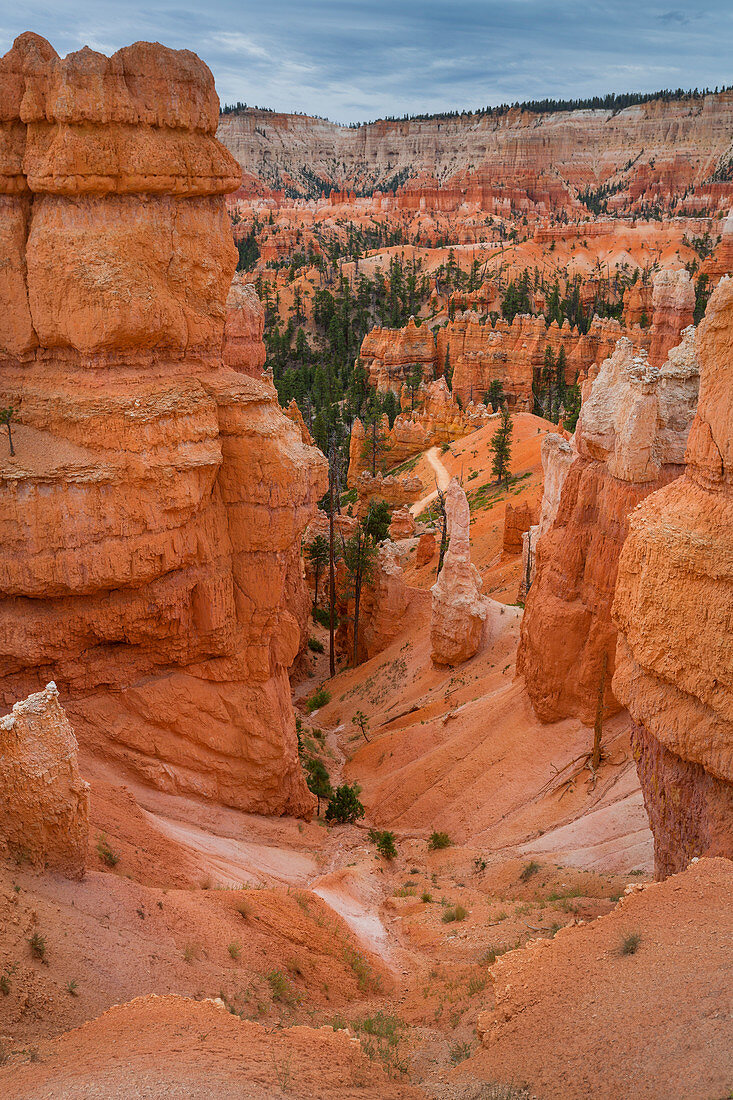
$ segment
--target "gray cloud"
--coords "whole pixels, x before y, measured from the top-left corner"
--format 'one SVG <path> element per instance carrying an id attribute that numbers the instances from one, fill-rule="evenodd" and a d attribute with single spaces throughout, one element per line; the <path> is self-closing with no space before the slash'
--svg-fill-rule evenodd
<path id="1" fill-rule="evenodd" d="M 663 86 L 715 86 L 731 81 L 729 57 L 733 33 L 733 7 L 728 0 L 698 0 L 693 13 L 668 8 L 669 0 L 615 0 L 555 0 L 440 0 L 222 0 L 144 3 L 139 0 L 56 0 L 52 3 L 30 0 L 0 18 L 0 53 L 9 48 L 15 35 L 28 28 L 46 36 L 61 54 L 88 45 L 108 53 L 137 39 L 158 40 L 172 47 L 193 49 L 212 67 L 222 101 L 240 100 L 282 110 L 297 110 L 347 121 L 397 114 L 468 108 L 518 99 L 585 96 L 610 91 L 651 91 Z"/>

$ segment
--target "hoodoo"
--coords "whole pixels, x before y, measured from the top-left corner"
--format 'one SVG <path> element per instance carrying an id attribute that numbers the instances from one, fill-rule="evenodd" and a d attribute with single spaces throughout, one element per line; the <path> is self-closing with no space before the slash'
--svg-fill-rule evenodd
<path id="1" fill-rule="evenodd" d="M 479 648 L 487 614 L 486 604 L 480 593 L 482 582 L 477 570 L 471 563 L 469 536 L 470 514 L 466 494 L 454 477 L 445 493 L 445 506 L 448 526 L 449 542 L 442 568 L 432 591 L 432 608 L 430 628 L 433 661 L 441 665 L 462 663 L 474 655 Z"/>
<path id="2" fill-rule="evenodd" d="M 240 183 L 239 166 L 215 138 L 219 110 L 212 75 L 194 54 L 139 42 L 108 58 L 87 48 L 62 60 L 42 37 L 24 33 L 0 62 L 5 135 L 0 177 L 5 264 L 0 272 L 0 366 L 6 403 L 15 409 L 15 458 L 2 447 L 2 569 L 0 573 L 0 691 L 8 704 L 54 677 L 83 749 L 103 752 L 165 790 L 195 792 L 235 806 L 265 812 L 309 813 L 312 801 L 299 766 L 287 670 L 297 651 L 308 604 L 301 576 L 299 538 L 325 486 L 325 462 L 280 410 L 272 387 L 239 371 L 251 369 L 251 354 L 221 363 L 226 309 L 236 258 L 222 196 Z M 248 341 L 263 356 L 256 323 Z M 252 307 L 248 288 L 236 291 Z"/>

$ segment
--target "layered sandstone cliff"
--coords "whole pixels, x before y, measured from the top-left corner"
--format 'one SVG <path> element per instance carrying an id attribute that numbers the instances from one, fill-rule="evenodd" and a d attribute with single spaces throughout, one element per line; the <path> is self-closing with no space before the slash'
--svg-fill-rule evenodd
<path id="1" fill-rule="evenodd" d="M 250 109 L 222 116 L 218 136 L 239 160 L 247 188 L 255 191 L 260 182 L 279 189 L 285 180 L 302 194 L 313 198 L 326 183 L 342 188 L 394 187 L 396 179 L 408 177 L 407 184 L 388 200 L 401 204 L 403 209 L 454 210 L 468 202 L 488 211 L 566 208 L 573 207 L 572 190 L 594 189 L 618 177 L 619 192 L 611 197 L 616 207 L 647 197 L 659 201 L 672 194 L 682 195 L 692 184 L 701 184 L 727 155 L 733 130 L 733 95 L 725 93 L 686 100 L 656 100 L 617 111 L 605 109 L 539 114 L 514 109 L 498 115 L 465 114 L 450 118 L 382 120 L 354 127 L 343 127 L 322 119 Z"/>
<path id="2" fill-rule="evenodd" d="M 89 786 L 81 777 L 78 767 L 76 738 L 58 698 L 57 687 L 52 681 L 41 691 L 14 705 L 10 714 L 0 719 L 0 853 L 6 853 L 17 860 L 58 871 L 75 878 L 84 875 L 88 838 Z"/>
<path id="3" fill-rule="evenodd" d="M 708 853 L 733 857 L 733 658 L 730 642 L 733 610 L 733 280 L 723 277 L 711 298 L 697 338 L 701 370 L 699 407 L 689 435 L 684 476 L 649 497 L 633 515 L 621 558 L 613 614 L 619 633 L 614 691 L 634 718 L 633 746 L 655 842 L 656 871 L 660 877 L 681 869 L 695 856 Z"/>
<path id="4" fill-rule="evenodd" d="M 608 662 L 605 702 L 609 713 L 619 708 L 610 686 L 616 646 L 616 629 L 610 618 L 619 558 L 627 534 L 630 515 L 643 498 L 681 474 L 684 448 L 695 409 L 699 378 L 693 329 L 689 328 L 678 348 L 673 349 L 661 371 L 650 366 L 645 355 L 636 355 L 629 339 L 620 340 L 613 355 L 603 363 L 583 405 L 575 436 L 577 455 L 566 474 L 555 521 L 537 543 L 535 573 L 523 619 L 517 664 L 538 717 L 545 722 L 574 715 L 589 723 L 593 720 L 604 652 Z"/>
<path id="5" fill-rule="evenodd" d="M 543 493 L 540 509 L 539 521 L 522 534 L 522 578 L 520 583 L 519 598 L 520 602 L 524 602 L 535 575 L 536 549 L 538 541 L 552 526 L 556 517 L 565 480 L 576 454 L 570 442 L 557 433 L 549 433 L 542 439 L 541 450 L 541 459 L 543 471 Z"/>
<path id="6" fill-rule="evenodd" d="M 470 514 L 466 494 L 454 477 L 445 494 L 445 503 L 449 541 L 442 568 L 432 589 L 431 626 L 432 660 L 438 664 L 452 665 L 464 662 L 476 653 L 480 645 L 487 613 L 486 603 L 481 594 L 482 580 L 470 557 Z"/>
<path id="7" fill-rule="evenodd" d="M 1 448 L 0 691 L 7 703 L 55 678 L 83 749 L 102 750 L 164 789 L 189 791 L 254 811 L 308 813 L 312 801 L 299 768 L 287 670 L 299 646 L 299 619 L 307 608 L 299 554 L 300 535 L 325 487 L 325 463 L 279 409 L 273 387 L 222 365 L 226 304 L 236 259 L 222 195 L 239 184 L 239 167 L 215 139 L 218 105 L 210 72 L 194 54 L 140 42 L 107 58 L 86 48 L 62 60 L 44 39 L 25 33 L 0 62 L 4 142 L 0 162 L 1 233 L 7 261 L 0 271 L 0 300 L 5 321 L 0 340 L 4 402 L 16 409 L 16 457 Z"/>

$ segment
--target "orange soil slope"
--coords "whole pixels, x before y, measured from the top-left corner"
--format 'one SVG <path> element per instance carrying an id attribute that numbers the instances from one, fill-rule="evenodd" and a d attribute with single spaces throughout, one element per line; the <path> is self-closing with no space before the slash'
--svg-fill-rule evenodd
<path id="1" fill-rule="evenodd" d="M 203 1100 L 216 1096 L 224 1100 L 267 1100 L 284 1095 L 299 1100 L 419 1100 L 421 1093 L 409 1086 L 393 1082 L 361 1052 L 359 1044 L 344 1031 L 301 1027 L 279 1031 L 232 1016 L 220 1001 L 199 1002 L 175 996 L 149 996 L 115 1008 L 41 1048 L 39 1063 L 0 1070 L 0 1092 L 17 1100 L 116 1100 L 133 1095 L 151 1100 L 169 1100 L 174 1097 Z"/>
<path id="2" fill-rule="evenodd" d="M 733 1075 L 733 1030 L 730 977 L 733 966 L 733 862 L 718 858 L 701 860 L 667 881 L 633 889 L 610 914 L 583 927 L 570 927 L 528 949 L 505 954 L 490 971 L 497 1004 L 495 1014 L 479 1016 L 478 1029 L 486 1049 L 461 1068 L 487 1081 L 500 1077 L 528 1082 L 546 1100 L 618 1100 L 621 1096 L 642 1100 L 682 1100 L 728 1096 Z M 636 952 L 623 955 L 624 940 L 632 933 L 640 936 Z"/>

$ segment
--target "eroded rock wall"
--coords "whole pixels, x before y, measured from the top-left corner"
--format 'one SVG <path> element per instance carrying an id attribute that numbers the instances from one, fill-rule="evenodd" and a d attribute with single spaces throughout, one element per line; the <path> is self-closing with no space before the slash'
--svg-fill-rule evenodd
<path id="1" fill-rule="evenodd" d="M 431 623 L 430 628 L 433 661 L 444 666 L 463 663 L 476 653 L 481 642 L 487 613 L 486 601 L 481 595 L 482 580 L 470 557 L 470 514 L 466 494 L 454 477 L 445 494 L 449 541 L 442 568 L 432 589 Z"/>
<path id="2" fill-rule="evenodd" d="M 0 517 L 0 691 L 7 704 L 53 678 L 60 686 L 81 745 L 113 757 L 163 789 L 189 791 L 254 811 L 307 813 L 312 802 L 299 768 L 287 670 L 299 646 L 301 604 L 307 609 L 299 552 L 300 535 L 325 487 L 325 462 L 279 409 L 273 387 L 222 364 L 226 303 L 237 259 L 222 196 L 239 184 L 239 167 L 215 139 L 219 106 L 210 72 L 194 54 L 141 42 L 107 58 L 86 48 L 62 60 L 45 40 L 26 33 L 0 61 L 4 141 L 0 164 L 9 260 L 0 271 L 0 298 L 7 321 L 0 335 L 0 373 L 5 401 L 16 409 L 15 459 L 0 445 L 3 502 Z"/>
<path id="3" fill-rule="evenodd" d="M 699 406 L 689 434 L 684 475 L 647 499 L 631 518 L 629 533 L 621 556 L 613 615 L 619 633 L 614 691 L 636 722 L 633 744 L 645 800 L 655 838 L 656 873 L 661 877 L 683 868 L 692 856 L 707 854 L 733 856 L 733 659 L 730 642 L 733 616 L 733 280 L 724 277 L 711 298 L 697 340 L 701 370 Z"/>
<path id="4" fill-rule="evenodd" d="M 609 714 L 620 708 L 610 686 L 616 648 L 616 627 L 610 618 L 620 554 L 627 535 L 630 515 L 645 497 L 682 473 L 683 450 L 694 414 L 699 379 L 693 329 L 687 329 L 680 347 L 674 349 L 660 371 L 650 366 L 645 355 L 636 354 L 629 339 L 620 340 L 613 355 L 602 364 L 583 405 L 575 436 L 576 456 L 566 474 L 554 523 L 536 543 L 535 578 L 528 595 L 516 663 L 538 717 L 547 722 L 574 715 L 586 722 L 593 722 L 604 651 L 608 661 L 605 701 Z"/>

